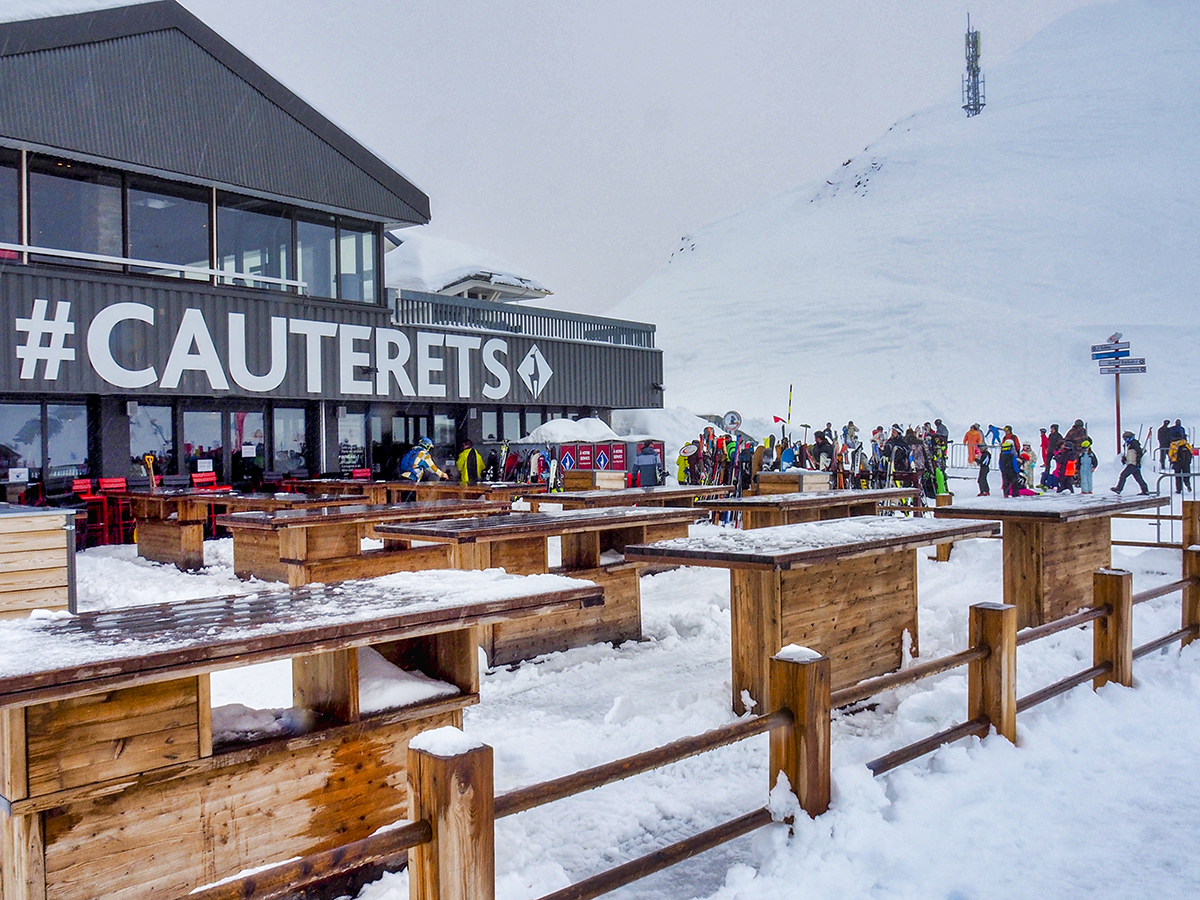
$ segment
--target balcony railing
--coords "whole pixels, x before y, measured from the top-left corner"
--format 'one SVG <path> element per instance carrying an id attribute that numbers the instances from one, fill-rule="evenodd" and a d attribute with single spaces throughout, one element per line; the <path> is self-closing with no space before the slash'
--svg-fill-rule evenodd
<path id="1" fill-rule="evenodd" d="M 501 303 L 410 291 L 401 291 L 391 299 L 396 324 L 440 326 L 477 329 L 525 336 L 612 344 L 650 349 L 654 348 L 655 326 L 651 324 L 583 315 L 575 313 L 514 306 Z"/>

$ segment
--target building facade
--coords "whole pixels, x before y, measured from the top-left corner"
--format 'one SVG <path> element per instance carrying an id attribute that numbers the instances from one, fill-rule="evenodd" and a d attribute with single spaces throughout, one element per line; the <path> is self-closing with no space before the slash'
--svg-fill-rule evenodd
<path id="1" fill-rule="evenodd" d="M 154 454 L 159 473 L 214 471 L 237 484 L 253 483 L 262 472 L 334 472 L 366 467 L 387 475 L 407 445 L 427 434 L 445 457 L 464 439 L 517 438 L 549 418 L 661 405 L 662 364 L 652 326 L 453 297 L 390 291 L 383 284 L 383 230 L 429 221 L 428 197 L 284 87 L 179 5 L 172 1 L 0 25 L 0 80 L 21 89 L 0 91 L 0 481 L 13 484 L 141 473 L 143 455 Z"/>

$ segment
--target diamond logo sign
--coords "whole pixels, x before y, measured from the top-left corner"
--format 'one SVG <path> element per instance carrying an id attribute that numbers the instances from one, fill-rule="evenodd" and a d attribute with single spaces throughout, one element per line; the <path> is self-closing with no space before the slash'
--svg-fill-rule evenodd
<path id="1" fill-rule="evenodd" d="M 596 468 L 603 470 L 608 469 L 609 460 L 607 455 L 602 449 L 596 459 Z"/>
<path id="2" fill-rule="evenodd" d="M 575 466 L 575 460 L 573 454 L 568 450 L 564 450 L 562 455 L 561 462 L 562 467 L 567 470 L 572 470 Z"/>
<path id="3" fill-rule="evenodd" d="M 517 373 L 534 398 L 539 397 L 545 386 L 553 375 L 553 371 L 535 343 L 530 349 L 517 368 Z"/>

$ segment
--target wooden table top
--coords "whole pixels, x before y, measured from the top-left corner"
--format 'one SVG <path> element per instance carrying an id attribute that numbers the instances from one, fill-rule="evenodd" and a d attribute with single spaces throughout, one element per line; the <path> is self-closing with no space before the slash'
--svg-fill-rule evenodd
<path id="1" fill-rule="evenodd" d="M 725 510 L 822 508 L 893 499 L 916 499 L 921 493 L 918 489 L 906 488 L 884 488 L 859 490 L 851 489 L 754 495 L 737 498 L 733 497 L 699 501 L 696 505 L 708 509 Z"/>
<path id="2" fill-rule="evenodd" d="M 361 503 L 361 497 L 358 503 L 320 506 L 311 505 L 299 508 L 239 512 L 217 516 L 216 524 L 229 528 L 242 528 L 268 530 L 361 522 L 416 521 L 466 516 L 492 515 L 511 512 L 511 506 L 507 502 L 487 500 L 451 499 L 368 505 Z"/>
<path id="3" fill-rule="evenodd" d="M 442 522 L 409 524 L 403 523 L 383 525 L 376 528 L 377 533 L 396 538 L 460 544 L 502 540 L 513 537 L 551 537 L 565 534 L 661 524 L 693 522 L 706 517 L 706 513 L 690 508 L 656 507 L 603 507 L 605 508 L 538 512 L 514 512 L 504 516 L 462 519 Z"/>
<path id="4" fill-rule="evenodd" d="M 64 619 L 19 619 L 0 622 L 0 708 L 103 692 L 121 687 L 323 651 L 328 651 L 522 617 L 545 611 L 603 605 L 603 589 L 593 583 L 553 575 L 521 576 L 492 571 L 404 572 L 361 581 L 94 612 Z"/>
<path id="5" fill-rule="evenodd" d="M 1000 524 L 990 521 L 968 520 L 951 523 L 928 518 L 861 516 L 748 530 L 724 529 L 706 535 L 625 547 L 626 560 L 686 565 L 777 570 L 796 568 L 854 556 L 911 549 L 932 544 L 999 534 Z"/>
<path id="6" fill-rule="evenodd" d="M 191 488 L 130 490 L 107 494 L 118 499 L 172 501 L 182 500 L 244 509 L 261 510 L 286 509 L 300 507 L 344 505 L 357 502 L 361 503 L 361 498 L 338 495 L 318 495 L 284 492 L 269 493 L 265 492 L 246 493 L 234 491 L 208 491 Z"/>
<path id="7" fill-rule="evenodd" d="M 1049 521 L 1061 523 L 1101 517 L 1108 517 L 1127 512 L 1170 504 L 1170 496 L 1133 496 L 1128 498 L 1113 494 L 1074 495 L 1068 493 L 1029 497 L 1003 498 L 982 497 L 968 498 L 949 506 L 935 508 L 936 518 L 973 518 L 977 519 Z"/>
<path id="8" fill-rule="evenodd" d="M 659 485 L 650 487 L 641 487 L 612 490 L 591 490 L 548 493 L 537 498 L 542 503 L 565 503 L 580 504 L 588 508 L 598 508 L 608 506 L 630 506 L 642 503 L 673 500 L 685 500 L 691 498 L 720 496 L 734 490 L 730 485 L 698 485 L 694 486 Z"/>

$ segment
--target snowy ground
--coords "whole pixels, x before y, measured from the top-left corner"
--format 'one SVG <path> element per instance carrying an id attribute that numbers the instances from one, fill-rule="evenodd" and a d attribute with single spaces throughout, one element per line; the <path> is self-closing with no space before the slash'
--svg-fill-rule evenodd
<path id="1" fill-rule="evenodd" d="M 763 830 L 612 895 L 660 900 L 802 897 L 1193 897 L 1200 894 L 1200 854 L 1186 837 L 1200 820 L 1200 777 L 1189 760 L 1200 730 L 1200 649 L 1175 647 L 1137 663 L 1137 689 L 1078 690 L 1020 716 L 1018 749 L 997 738 L 961 742 L 876 780 L 869 777 L 864 761 L 959 721 L 965 713 L 965 677 L 957 671 L 882 696 L 874 709 L 837 717 L 833 726 L 834 802 L 818 821 L 802 821 L 792 839 L 780 828 Z M 466 731 L 495 747 L 497 791 L 567 773 L 729 722 L 729 580 L 720 569 L 681 569 L 642 579 L 645 640 L 615 648 L 602 644 L 485 674 L 480 705 L 466 710 Z M 498 895 L 505 900 L 532 898 L 753 809 L 766 801 L 766 741 L 759 737 L 637 778 L 503 820 L 497 826 Z M 229 541 L 206 544 L 207 569 L 191 575 L 136 559 L 129 548 L 89 550 L 79 558 L 81 604 L 92 607 L 260 589 L 231 575 Z M 922 657 L 946 654 L 965 646 L 968 605 L 1000 599 L 1000 541 L 961 542 L 948 564 L 919 560 Z M 1020 649 L 1020 695 L 1090 665 L 1091 634 L 1080 628 Z M 239 702 L 261 707 L 290 705 L 290 666 L 275 666 L 214 681 L 214 703 Z M 1136 590 L 1178 578 L 1178 551 L 1115 548 L 1114 563 L 1134 571 Z M 1135 610 L 1138 643 L 1178 627 L 1178 597 L 1146 603 Z M 365 887 L 360 900 L 403 900 L 408 893 L 402 872 Z M 1143 522 L 1117 526 L 1140 540 L 1150 537 Z"/>

